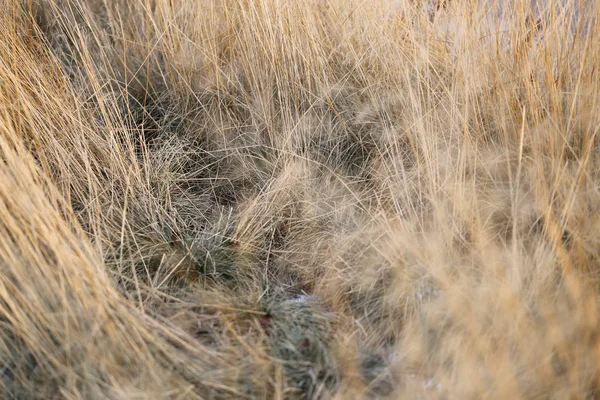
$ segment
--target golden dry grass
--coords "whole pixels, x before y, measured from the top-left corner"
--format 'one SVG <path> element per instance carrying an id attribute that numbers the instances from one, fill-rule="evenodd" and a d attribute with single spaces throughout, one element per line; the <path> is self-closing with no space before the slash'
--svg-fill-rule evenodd
<path id="1" fill-rule="evenodd" d="M 600 163 L 597 133 L 600 126 L 600 46 L 600 3 L 569 0 L 558 2 L 433 1 L 285 0 L 4 0 L 0 2 L 0 393 L 6 399 L 198 399 L 219 398 L 581 399 L 600 397 Z"/>

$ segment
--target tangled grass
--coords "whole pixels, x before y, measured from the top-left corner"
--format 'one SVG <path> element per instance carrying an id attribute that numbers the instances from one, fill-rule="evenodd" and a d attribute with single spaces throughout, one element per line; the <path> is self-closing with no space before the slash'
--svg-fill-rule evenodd
<path id="1" fill-rule="evenodd" d="M 2 0 L 0 7 L 0 393 L 6 399 L 394 398 L 419 399 L 580 399 L 600 397 L 600 169 L 597 132 L 600 127 L 600 24 L 600 3 L 569 0 L 554 2 L 453 0 L 436 2 L 333 0 Z"/>

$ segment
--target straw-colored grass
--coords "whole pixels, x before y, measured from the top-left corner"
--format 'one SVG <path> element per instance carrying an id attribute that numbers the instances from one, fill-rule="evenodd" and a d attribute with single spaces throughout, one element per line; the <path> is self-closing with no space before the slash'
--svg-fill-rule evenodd
<path id="1" fill-rule="evenodd" d="M 600 127 L 600 5 L 593 1 L 512 1 L 208 0 L 2 0 L 0 8 L 0 397 L 7 399 L 197 399 L 252 398 L 363 399 L 580 399 L 600 397 L 600 163 L 597 134 Z"/>

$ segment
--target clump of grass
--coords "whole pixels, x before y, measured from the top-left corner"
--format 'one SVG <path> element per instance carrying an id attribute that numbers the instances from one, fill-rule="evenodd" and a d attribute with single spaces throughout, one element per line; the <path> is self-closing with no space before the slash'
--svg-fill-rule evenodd
<path id="1" fill-rule="evenodd" d="M 269 343 L 272 349 L 272 354 L 283 364 L 285 375 L 291 386 L 296 388 L 299 396 L 309 398 L 321 398 L 334 391 L 338 378 L 335 362 L 335 355 L 331 354 L 332 326 L 335 322 L 334 315 L 329 315 L 320 307 L 318 300 L 304 294 L 299 294 L 287 297 L 275 296 L 266 306 L 262 320 L 269 338 Z"/>

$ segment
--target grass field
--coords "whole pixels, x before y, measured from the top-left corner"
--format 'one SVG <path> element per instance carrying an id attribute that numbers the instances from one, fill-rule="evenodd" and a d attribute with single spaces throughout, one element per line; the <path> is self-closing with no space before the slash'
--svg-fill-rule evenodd
<path id="1" fill-rule="evenodd" d="M 591 399 L 600 397 L 600 46 L 600 3 L 593 1 L 526 1 L 192 0 L 0 0 L 0 398 L 13 399 Z"/>

